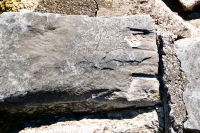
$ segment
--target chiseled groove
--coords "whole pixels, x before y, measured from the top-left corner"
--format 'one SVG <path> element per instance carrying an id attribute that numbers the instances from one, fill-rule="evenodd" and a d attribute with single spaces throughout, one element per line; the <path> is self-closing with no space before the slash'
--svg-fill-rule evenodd
<path id="1" fill-rule="evenodd" d="M 137 34 L 141 34 L 146 35 L 154 32 L 152 31 L 154 30 L 143 29 L 133 28 L 127 27 L 130 31 L 134 31 L 143 32 L 141 33 L 135 33 Z"/>
<path id="2" fill-rule="evenodd" d="M 132 75 L 130 76 L 137 78 L 159 78 L 155 75 L 146 74 L 140 73 L 132 73 Z"/>

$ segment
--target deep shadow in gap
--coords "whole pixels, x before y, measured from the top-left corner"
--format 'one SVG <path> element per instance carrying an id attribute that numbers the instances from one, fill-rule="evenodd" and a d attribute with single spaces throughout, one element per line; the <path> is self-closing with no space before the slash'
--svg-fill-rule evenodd
<path id="1" fill-rule="evenodd" d="M 21 130 L 28 127 L 33 127 L 31 128 L 37 127 L 54 124 L 58 122 L 71 121 L 75 120 L 77 121 L 85 118 L 86 119 L 115 119 L 119 120 L 124 119 L 130 119 L 136 117 L 141 114 L 150 112 L 156 109 L 154 108 L 156 107 L 149 107 L 139 108 L 129 107 L 131 108 L 121 109 L 114 109 L 109 111 L 105 111 L 93 113 L 73 113 L 53 115 L 45 116 L 39 116 L 39 113 L 37 118 L 30 117 L 25 119 L 21 119 L 10 121 L 5 121 L 2 123 L 0 123 L 0 133 L 17 133 Z"/>

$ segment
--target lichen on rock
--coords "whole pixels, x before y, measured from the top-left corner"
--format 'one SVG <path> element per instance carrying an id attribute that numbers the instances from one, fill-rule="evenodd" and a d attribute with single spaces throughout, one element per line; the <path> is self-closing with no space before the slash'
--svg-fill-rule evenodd
<path id="1" fill-rule="evenodd" d="M 18 10 L 18 5 L 19 5 L 21 1 L 19 0 L 0 0 L 0 13 L 7 12 L 17 12 Z"/>

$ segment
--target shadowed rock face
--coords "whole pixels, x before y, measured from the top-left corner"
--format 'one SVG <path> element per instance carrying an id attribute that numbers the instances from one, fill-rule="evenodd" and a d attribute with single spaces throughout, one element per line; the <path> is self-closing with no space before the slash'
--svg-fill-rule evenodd
<path id="1" fill-rule="evenodd" d="M 34 132 L 41 133 L 48 133 L 46 132 L 53 133 L 60 133 L 58 132 L 67 133 L 96 133 L 131 133 L 129 132 L 134 133 L 144 132 L 148 133 L 159 132 L 159 123 L 157 113 L 155 110 L 149 110 L 145 109 L 145 111 L 140 109 L 136 110 L 138 111 L 131 109 L 127 110 L 121 110 L 120 112 L 112 111 L 107 114 L 107 115 L 109 119 L 90 119 L 86 118 L 81 120 L 74 120 L 56 123 L 49 126 L 44 126 L 37 128 L 27 128 L 23 130 L 22 130 L 18 133 L 30 133 Z M 126 118 L 127 116 L 131 118 Z M 121 119 L 116 119 L 116 118 L 120 118 Z"/>
<path id="2" fill-rule="evenodd" d="M 178 0 L 183 7 L 183 10 L 186 11 L 194 11 L 196 8 L 200 6 L 200 0 Z"/>
<path id="3" fill-rule="evenodd" d="M 187 77 L 188 83 L 186 87 L 184 88 L 185 90 L 183 94 L 183 99 L 185 103 L 188 115 L 187 117 L 188 117 L 187 121 L 184 124 L 184 128 L 187 129 L 191 130 L 195 130 L 199 131 L 200 129 L 200 111 L 199 88 L 199 67 L 200 69 L 199 60 L 199 52 L 200 42 L 200 38 L 187 38 L 175 42 L 176 48 L 176 53 L 181 63 L 181 68 L 185 73 Z"/>
<path id="4" fill-rule="evenodd" d="M 50 114 L 55 114 L 61 112 L 93 112 L 118 108 L 152 106 L 160 103 L 159 88 L 159 83 L 156 77 L 158 66 L 158 58 L 153 23 L 150 16 L 142 15 L 107 18 L 103 17 L 94 18 L 90 18 L 86 16 L 70 16 L 54 14 L 26 13 L 5 13 L 0 16 L 0 59 L 0 101 L 0 110 L 3 114 L 2 118 L 14 115 L 19 116 L 25 116 L 39 113 L 43 115 Z"/>

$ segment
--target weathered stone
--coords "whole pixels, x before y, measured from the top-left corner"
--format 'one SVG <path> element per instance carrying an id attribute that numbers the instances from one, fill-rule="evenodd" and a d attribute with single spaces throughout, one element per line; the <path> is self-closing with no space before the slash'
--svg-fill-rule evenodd
<path id="1" fill-rule="evenodd" d="M 32 12 L 36 9 L 34 8 L 37 8 L 40 0 L 21 0 L 21 2 L 19 6 L 19 12 Z"/>
<path id="2" fill-rule="evenodd" d="M 171 10 L 165 3 L 171 3 L 167 0 L 133 0 L 95 0 L 85 1 L 85 0 L 78 2 L 76 0 L 72 0 L 66 4 L 66 2 L 60 1 L 56 3 L 56 0 L 47 0 L 45 5 L 45 3 L 44 2 L 37 0 L 21 0 L 21 6 L 19 7 L 19 11 L 22 12 L 41 10 L 41 12 L 48 12 L 72 14 L 77 14 L 93 16 L 95 15 L 98 16 L 118 16 L 138 14 L 148 14 L 153 18 L 157 25 L 161 25 L 163 28 L 167 28 L 168 31 L 172 32 L 174 36 L 173 38 L 195 37 L 199 36 L 200 29 L 200 25 L 199 19 L 193 19 L 194 17 L 198 18 L 199 13 L 194 13 L 197 15 L 191 14 L 189 14 L 187 18 L 187 22 L 182 19 L 178 14 L 172 11 Z M 171 5 L 172 7 L 182 7 L 179 1 L 177 0 L 171 0 L 172 4 Z M 73 2 L 78 3 L 80 7 L 84 7 L 83 8 L 70 8 L 70 10 L 68 10 L 64 8 L 57 8 L 60 6 L 65 7 L 76 7 L 76 4 L 73 4 Z M 177 2 L 179 2 L 179 5 L 177 6 L 176 5 Z M 188 14 L 184 14 L 185 17 Z M 48 4 L 48 3 L 52 3 L 53 4 Z M 55 5 L 59 5 L 59 6 L 55 6 Z M 76 11 L 72 10 L 76 9 Z M 84 5 L 89 5 L 87 6 Z"/>
<path id="3" fill-rule="evenodd" d="M 98 9 L 97 4 L 95 0 L 22 0 L 21 5 L 20 3 L 19 9 L 21 12 L 34 11 L 34 12 L 49 13 L 54 13 L 65 14 L 72 15 L 70 14 L 77 15 L 87 15 L 93 17 L 96 15 L 97 9 Z"/>
<path id="4" fill-rule="evenodd" d="M 101 124 L 105 119 L 105 123 L 106 123 L 108 119 L 109 121 L 116 120 L 117 122 L 127 120 L 135 121 L 136 119 L 137 121 L 138 122 L 134 122 L 132 127 L 130 127 L 130 130 L 140 128 L 141 126 L 140 130 L 143 131 L 142 129 L 147 129 L 148 131 L 163 132 L 164 121 L 163 120 L 164 116 L 163 112 L 163 108 L 161 106 L 158 106 L 154 107 L 136 108 L 120 109 L 116 109 L 108 111 L 99 112 L 88 114 L 73 113 L 71 114 L 59 114 L 47 116 L 30 118 L 28 119 L 19 119 L 12 121 L 1 123 L 0 128 L 0 132 L 4 133 L 17 133 L 22 130 L 23 130 L 28 127 L 35 128 L 37 128 L 45 125 L 46 126 L 51 126 L 52 128 L 52 124 L 56 125 L 56 123 L 61 122 L 67 123 L 73 121 L 74 121 L 81 124 L 81 122 L 79 121 L 85 120 L 89 120 L 88 123 L 95 120 L 95 121 L 98 125 L 99 122 Z M 123 123 L 120 128 L 120 130 L 124 130 L 124 129 L 128 128 L 126 124 L 127 123 Z M 79 128 L 84 128 L 85 125 L 81 125 L 84 126 Z M 44 128 L 39 128 L 42 129 Z"/>
<path id="5" fill-rule="evenodd" d="M 119 16 L 124 15 L 139 14 L 141 13 L 150 14 L 151 10 L 154 6 L 154 0 L 153 1 L 143 0 L 111 0 L 96 0 L 98 4 L 98 9 L 97 16 Z"/>
<path id="6" fill-rule="evenodd" d="M 18 133 L 33 133 L 37 132 L 38 133 L 54 133 L 58 132 L 67 133 L 131 133 L 144 133 L 142 132 L 149 133 L 158 133 L 162 130 L 159 129 L 159 119 L 155 110 L 150 110 L 147 112 L 141 111 L 143 110 L 134 111 L 128 110 L 130 111 L 113 112 L 109 114 L 108 113 L 108 117 L 115 118 L 121 118 L 119 119 L 84 119 L 77 121 L 71 121 L 61 122 L 48 126 L 44 126 L 37 128 L 27 128 L 23 130 L 22 130 Z M 133 117 L 131 118 L 123 118 L 122 115 L 127 115 Z"/>
<path id="7" fill-rule="evenodd" d="M 191 11 L 195 10 L 196 7 L 200 5 L 200 0 L 178 0 L 183 7 L 183 10 L 186 11 Z"/>
<path id="8" fill-rule="evenodd" d="M 154 20 L 156 24 L 164 29 L 167 29 L 167 32 L 171 32 L 173 36 L 174 39 L 180 38 L 191 37 L 195 37 L 199 36 L 200 29 L 199 22 L 198 20 L 193 20 L 185 22 L 177 13 L 175 13 L 168 7 L 166 5 L 163 0 L 150 0 L 152 1 L 146 0 L 133 0 L 135 1 L 127 0 L 117 0 L 113 1 L 105 0 L 97 0 L 99 10 L 97 12 L 97 16 L 120 16 L 124 15 L 141 14 L 149 14 Z M 108 5 L 112 5 L 108 7 Z"/>
<path id="9" fill-rule="evenodd" d="M 184 124 L 184 127 L 185 129 L 196 130 L 200 131 L 200 104 L 199 95 L 200 91 L 199 86 L 199 77 L 200 67 L 199 63 L 200 61 L 199 54 L 200 42 L 200 38 L 185 38 L 187 39 L 182 39 L 175 42 L 176 48 L 176 53 L 181 63 L 181 69 L 185 72 L 188 82 L 188 83 L 183 94 L 183 98 L 185 103 L 188 115 L 187 114 L 188 119 L 187 120 Z"/>
<path id="10" fill-rule="evenodd" d="M 159 28 L 157 32 L 158 36 L 158 40 L 160 59 L 160 73 L 162 77 L 163 81 L 163 89 L 164 93 L 163 94 L 163 98 L 165 114 L 165 132 L 168 133 L 176 133 L 174 132 L 182 133 L 183 131 L 183 124 L 186 118 L 186 111 L 182 96 L 185 85 L 186 79 L 184 74 L 181 70 L 180 63 L 177 58 L 175 53 L 173 39 L 170 35 L 171 33 L 166 30 L 163 29 L 163 28 Z"/>
<path id="11" fill-rule="evenodd" d="M 2 118 L 12 115 L 17 115 L 21 114 L 25 115 L 37 113 L 44 114 L 55 114 L 59 112 L 93 112 L 118 108 L 152 106 L 160 103 L 159 88 L 159 83 L 156 77 L 158 69 L 158 59 L 157 48 L 155 40 L 154 24 L 150 17 L 145 15 L 128 16 L 108 18 L 104 17 L 92 18 L 85 16 L 70 16 L 54 14 L 26 13 L 3 13 L 0 17 L 0 63 L 0 101 L 1 99 L 0 107 Z"/>
<path id="12" fill-rule="evenodd" d="M 187 23 L 179 16 L 171 11 L 165 4 L 165 3 L 159 0 L 155 0 L 155 6 L 152 11 L 151 16 L 155 19 L 156 25 L 157 40 L 158 40 L 160 59 L 160 75 L 162 76 L 163 84 L 163 98 L 165 114 L 165 133 L 172 133 L 176 132 L 181 133 L 183 132 L 183 124 L 186 119 L 186 111 L 182 96 L 185 85 L 186 79 L 184 74 L 181 70 L 180 63 L 177 58 L 176 55 L 174 48 L 174 41 L 177 39 L 190 36 L 195 36 L 199 35 L 197 33 L 198 29 L 194 30 L 194 27 L 188 23 Z"/>
<path id="13" fill-rule="evenodd" d="M 37 7 L 36 7 L 34 11 L 44 13 L 46 12 L 51 13 L 56 13 L 65 14 L 72 15 L 70 14 L 78 15 L 82 15 L 95 16 L 97 11 L 97 2 L 96 4 L 95 0 L 62 0 L 46 0 L 44 1 L 40 0 Z"/>

